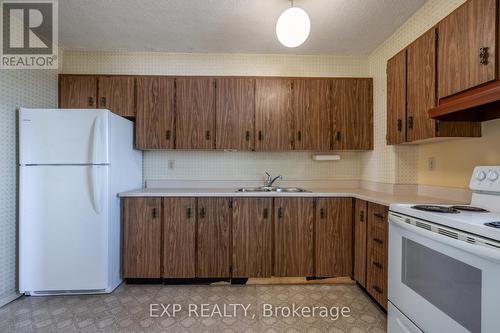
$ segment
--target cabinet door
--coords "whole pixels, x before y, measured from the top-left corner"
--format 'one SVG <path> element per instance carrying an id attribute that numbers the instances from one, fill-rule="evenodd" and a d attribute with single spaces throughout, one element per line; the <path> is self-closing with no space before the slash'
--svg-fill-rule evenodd
<path id="1" fill-rule="evenodd" d="M 275 249 L 274 266 L 275 276 L 282 277 L 301 277 L 314 275 L 314 260 L 313 233 L 314 211 L 314 200 L 311 198 L 275 198 L 274 204 L 275 224 Z"/>
<path id="2" fill-rule="evenodd" d="M 378 302 L 382 306 L 387 310 L 387 296 L 388 272 L 387 268 L 388 260 L 388 208 L 374 203 L 368 203 L 368 219 L 367 242 L 367 274 L 366 287 L 368 291 Z"/>
<path id="3" fill-rule="evenodd" d="M 230 237 L 231 215 L 229 207 L 229 199 L 225 198 L 198 198 L 198 216 L 197 239 L 197 277 L 204 278 L 215 278 L 230 277 Z"/>
<path id="4" fill-rule="evenodd" d="M 236 198 L 233 200 L 232 219 L 232 277 L 270 277 L 272 274 L 272 198 Z"/>
<path id="5" fill-rule="evenodd" d="M 354 279 L 361 285 L 366 288 L 366 271 L 367 237 L 366 239 L 367 231 L 367 202 L 356 198 L 355 202 L 354 217 Z"/>
<path id="6" fill-rule="evenodd" d="M 163 234 L 163 272 L 162 277 L 167 278 L 192 278 L 196 277 L 196 198 L 164 198 L 163 200 L 165 213 L 163 219 L 164 219 Z"/>
<path id="7" fill-rule="evenodd" d="M 294 109 L 296 129 L 295 138 L 295 150 L 305 150 L 326 151 L 331 149 L 332 132 L 331 129 L 331 81 L 324 79 L 298 79 L 294 81 L 293 97 L 294 99 Z"/>
<path id="8" fill-rule="evenodd" d="M 176 101 L 177 105 L 176 118 L 176 149 L 215 149 L 215 79 L 207 77 L 183 77 L 176 79 Z"/>
<path id="9" fill-rule="evenodd" d="M 136 138 L 135 143 L 137 149 L 174 149 L 175 135 L 174 131 L 175 121 L 175 81 L 173 78 L 159 77 L 141 77 L 136 79 L 137 112 L 136 119 L 135 134 Z"/>
<path id="10" fill-rule="evenodd" d="M 256 150 L 284 151 L 293 149 L 294 127 L 292 103 L 292 80 L 280 78 L 256 78 L 255 104 L 256 112 L 255 118 L 256 132 Z"/>
<path id="11" fill-rule="evenodd" d="M 125 198 L 123 202 L 123 274 L 124 278 L 161 278 L 161 262 L 160 258 L 161 248 L 161 198 Z"/>
<path id="12" fill-rule="evenodd" d="M 438 84 L 439 98 L 443 98 L 492 80 L 496 78 L 497 27 L 496 18 L 498 14 L 497 0 L 469 0 L 438 24 L 439 39 L 438 44 Z M 481 56 L 481 49 L 484 49 L 484 56 Z"/>
<path id="13" fill-rule="evenodd" d="M 407 77 L 407 53 L 406 49 L 397 54 L 387 62 L 387 144 L 390 145 L 404 143 L 406 140 L 406 127 Z"/>
<path id="14" fill-rule="evenodd" d="M 332 102 L 333 116 L 334 148 L 344 150 L 368 150 L 373 149 L 373 120 L 372 79 L 334 79 L 332 82 Z"/>
<path id="15" fill-rule="evenodd" d="M 61 75 L 59 78 L 59 108 L 96 108 L 97 104 L 97 78 L 94 76 L 77 76 Z"/>
<path id="16" fill-rule="evenodd" d="M 435 29 L 431 29 L 411 44 L 407 48 L 407 113 L 407 140 L 410 142 L 435 137 L 435 120 L 429 118 L 428 110 L 436 106 L 436 90 L 435 86 L 436 80 L 436 33 Z"/>
<path id="17" fill-rule="evenodd" d="M 255 80 L 251 78 L 218 78 L 216 87 L 216 149 L 254 150 L 254 135 L 255 105 Z"/>
<path id="18" fill-rule="evenodd" d="M 315 275 L 318 277 L 339 277 L 352 276 L 353 260 L 352 262 L 353 231 L 352 216 L 353 210 L 351 198 L 336 198 L 330 199 L 322 198 L 317 200 L 316 217 L 315 259 Z"/>
<path id="19" fill-rule="evenodd" d="M 135 117 L 134 92 L 134 77 L 99 77 L 99 92 L 98 107 L 108 109 L 114 113 L 124 117 Z"/>

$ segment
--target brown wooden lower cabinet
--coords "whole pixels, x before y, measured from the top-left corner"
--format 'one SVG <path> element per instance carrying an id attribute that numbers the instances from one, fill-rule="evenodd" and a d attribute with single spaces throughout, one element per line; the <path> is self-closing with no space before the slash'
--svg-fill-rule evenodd
<path id="1" fill-rule="evenodd" d="M 387 271 L 388 260 L 388 207 L 372 203 L 368 203 L 368 213 L 367 220 L 368 224 L 367 233 L 367 268 L 366 289 L 383 308 L 387 309 L 387 294 L 388 270 Z"/>
<path id="2" fill-rule="evenodd" d="M 231 222 L 230 199 L 226 198 L 198 198 L 197 217 L 198 221 L 197 232 L 197 246 L 196 265 L 197 277 L 210 278 L 225 278 L 230 277 L 230 230 Z"/>
<path id="3" fill-rule="evenodd" d="M 352 259 L 353 255 L 352 247 L 353 243 L 352 209 L 352 198 L 321 198 L 317 200 L 316 214 L 315 243 L 315 276 L 320 277 L 339 277 L 352 276 L 353 263 Z"/>
<path id="4" fill-rule="evenodd" d="M 164 213 L 163 223 L 163 264 L 162 277 L 167 278 L 192 278 L 196 277 L 196 198 L 163 198 Z"/>
<path id="5" fill-rule="evenodd" d="M 233 200 L 232 217 L 232 277 L 242 278 L 247 277 L 270 277 L 272 274 L 272 215 L 273 198 L 236 198 Z"/>
<path id="6" fill-rule="evenodd" d="M 123 202 L 123 278 L 161 278 L 161 247 L 162 209 L 161 198 L 125 198 Z"/>
<path id="7" fill-rule="evenodd" d="M 275 231 L 274 275 L 280 277 L 293 277 L 314 276 L 314 259 L 313 234 L 314 212 L 314 198 L 274 198 Z"/>
<path id="8" fill-rule="evenodd" d="M 362 286 L 366 288 L 366 273 L 367 237 L 366 239 L 367 231 L 367 206 L 368 204 L 365 200 L 355 199 L 354 216 L 354 279 Z"/>

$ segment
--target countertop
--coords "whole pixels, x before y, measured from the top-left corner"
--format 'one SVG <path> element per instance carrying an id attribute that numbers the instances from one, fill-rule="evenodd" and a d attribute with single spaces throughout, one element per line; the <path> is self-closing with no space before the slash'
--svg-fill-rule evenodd
<path id="1" fill-rule="evenodd" d="M 416 195 L 398 195 L 361 189 L 355 189 L 351 188 L 345 189 L 340 188 L 322 189 L 307 188 L 308 192 L 293 193 L 261 192 L 236 192 L 236 188 L 144 188 L 135 190 L 119 193 L 119 197 L 351 197 L 388 206 L 395 203 L 404 203 L 417 204 L 430 203 L 451 204 L 464 203 L 445 199 Z"/>

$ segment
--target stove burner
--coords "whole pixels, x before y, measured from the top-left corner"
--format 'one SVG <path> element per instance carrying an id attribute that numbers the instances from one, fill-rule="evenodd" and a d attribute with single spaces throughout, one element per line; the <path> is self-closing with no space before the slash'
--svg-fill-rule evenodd
<path id="1" fill-rule="evenodd" d="M 462 211 L 475 212 L 490 212 L 487 210 L 479 207 L 469 206 L 453 206 L 450 208 Z"/>
<path id="2" fill-rule="evenodd" d="M 486 223 L 483 225 L 487 226 L 500 229 L 500 222 L 498 221 L 493 222 Z"/>
<path id="3" fill-rule="evenodd" d="M 448 213 L 455 214 L 460 213 L 460 211 L 451 207 L 432 205 L 416 205 L 411 207 L 414 209 L 431 212 L 444 213 Z"/>

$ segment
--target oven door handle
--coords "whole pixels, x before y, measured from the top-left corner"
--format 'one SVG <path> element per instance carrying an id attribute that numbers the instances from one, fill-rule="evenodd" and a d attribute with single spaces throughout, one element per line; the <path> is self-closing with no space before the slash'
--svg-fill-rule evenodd
<path id="1" fill-rule="evenodd" d="M 412 225 L 407 223 L 402 219 L 398 217 L 394 216 L 390 216 L 390 223 L 396 226 L 437 242 L 445 244 L 470 253 L 477 256 L 484 258 L 488 260 L 500 263 L 500 249 L 496 250 L 482 246 L 470 244 L 463 241 L 458 240 L 429 231 Z"/>

